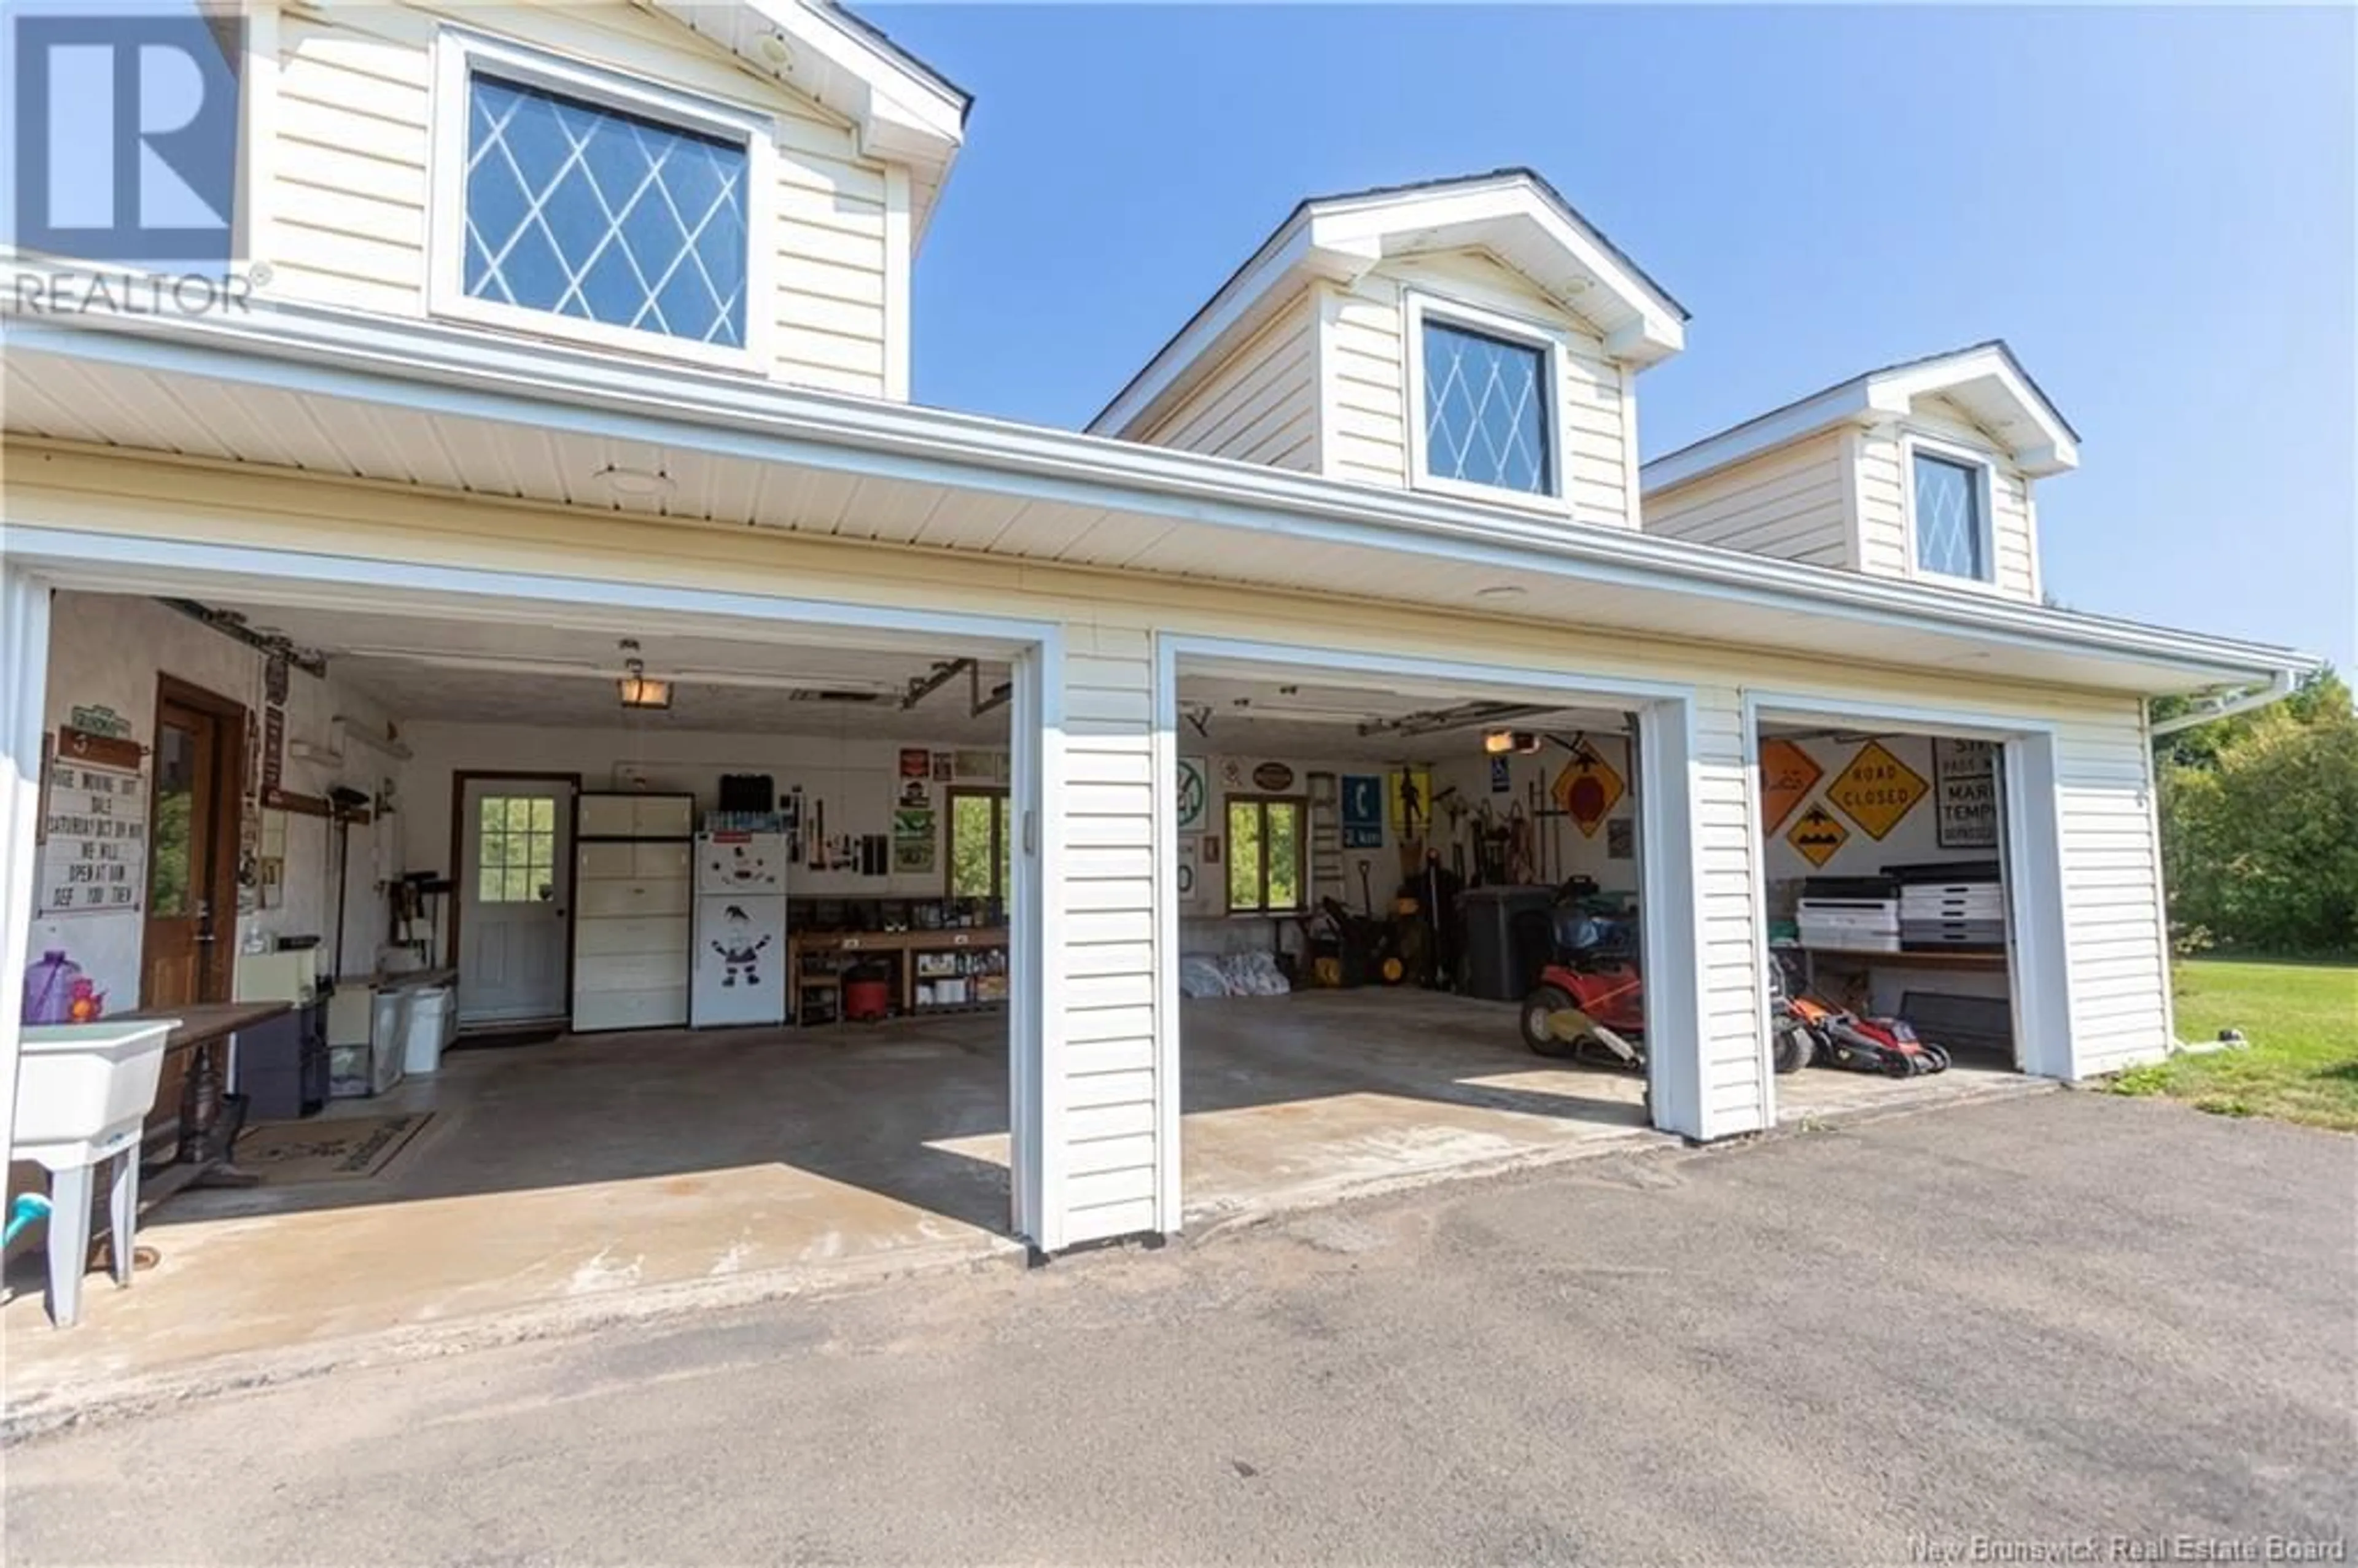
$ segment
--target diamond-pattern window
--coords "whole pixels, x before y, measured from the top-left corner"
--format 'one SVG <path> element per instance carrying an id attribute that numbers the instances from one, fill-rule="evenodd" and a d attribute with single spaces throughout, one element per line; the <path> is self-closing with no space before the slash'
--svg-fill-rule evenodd
<path id="1" fill-rule="evenodd" d="M 1979 476 L 1974 467 L 1918 452 L 1912 460 L 1919 569 L 1968 579 L 1986 578 Z"/>
<path id="2" fill-rule="evenodd" d="M 744 346 L 748 267 L 747 147 L 491 75 L 476 74 L 471 81 L 462 282 L 469 297 L 724 347 Z"/>
<path id="3" fill-rule="evenodd" d="M 1429 319 L 1422 325 L 1426 470 L 1435 477 L 1538 494 L 1552 492 L 1546 352 L 1540 349 Z"/>

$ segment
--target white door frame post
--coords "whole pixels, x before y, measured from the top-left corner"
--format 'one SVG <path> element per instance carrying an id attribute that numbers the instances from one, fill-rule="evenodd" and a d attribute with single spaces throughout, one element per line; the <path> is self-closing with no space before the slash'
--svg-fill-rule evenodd
<path id="1" fill-rule="evenodd" d="M 1014 659 L 1011 730 L 1033 741 L 1011 746 L 1011 798 L 1014 808 L 1010 906 L 1031 916 L 1012 923 L 1036 937 L 1010 952 L 1011 1038 L 1033 1043 L 1011 1062 L 1011 1174 L 1016 1230 L 1039 1254 L 1054 1253 L 1065 1244 L 1062 1195 L 1063 1139 L 1048 1135 L 1060 1126 L 1064 1028 L 1064 933 L 1063 828 L 1065 642 L 1062 626 L 1049 625 Z"/>
<path id="2" fill-rule="evenodd" d="M 989 645 L 1013 659 L 1017 675 L 1011 707 L 1011 813 L 1025 826 L 1010 925 L 1011 1229 L 1037 1247 L 1055 1213 L 1053 1171 L 1045 1168 L 1055 1108 L 1045 1104 L 1062 1030 L 1055 849 L 1059 834 L 1064 630 L 1054 621 L 672 587 L 596 579 L 388 562 L 341 556 L 46 527 L 9 527 L 5 601 L 7 673 L 0 697 L 7 749 L 5 961 L 11 975 L 22 974 L 32 914 L 32 856 L 49 640 L 48 589 L 204 597 L 459 617 L 519 610 L 557 621 L 593 617 L 601 627 L 636 613 L 655 624 L 693 625 L 702 617 L 735 622 L 730 633 L 759 645 L 758 627 L 798 630 L 853 645 L 860 633 L 928 641 L 929 648 Z M 19 1027 L 13 1006 L 1 1028 L 0 1094 L 13 1094 Z"/>
<path id="3" fill-rule="evenodd" d="M 0 1170 L 13 1161 L 13 1131 L 22 1020 L 14 989 L 28 961 L 36 894 L 36 871 L 50 619 L 50 585 L 0 549 L 0 970 L 12 990 L 0 1013 Z"/>

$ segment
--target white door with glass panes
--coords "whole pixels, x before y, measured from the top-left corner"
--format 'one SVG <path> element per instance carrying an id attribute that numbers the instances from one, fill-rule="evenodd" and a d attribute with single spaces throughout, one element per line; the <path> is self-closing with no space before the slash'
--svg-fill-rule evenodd
<path id="1" fill-rule="evenodd" d="M 562 1018 L 568 1012 L 567 969 L 573 784 L 564 781 L 489 777 L 467 780 L 462 798 L 459 1011 L 462 1025 Z"/>

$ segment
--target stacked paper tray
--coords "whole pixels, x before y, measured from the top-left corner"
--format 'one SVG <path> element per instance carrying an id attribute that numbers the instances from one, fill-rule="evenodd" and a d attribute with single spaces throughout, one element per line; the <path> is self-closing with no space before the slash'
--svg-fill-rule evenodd
<path id="1" fill-rule="evenodd" d="M 1796 922 L 1801 943 L 1809 946 L 1873 951 L 1898 951 L 1902 935 L 1898 907 L 1896 899 L 1803 898 L 1796 903 Z"/>
<path id="2" fill-rule="evenodd" d="M 2006 932 L 2003 888 L 1994 881 L 1923 881 L 1903 885 L 1899 900 L 1899 926 L 1903 944 L 1908 947 L 1957 949 L 2002 947 Z"/>
<path id="3" fill-rule="evenodd" d="M 1959 883 L 1940 885 L 1910 886 L 1902 890 L 1898 904 L 1902 920 L 1932 918 L 2003 919 L 2004 901 L 2002 888 L 1996 883 Z"/>

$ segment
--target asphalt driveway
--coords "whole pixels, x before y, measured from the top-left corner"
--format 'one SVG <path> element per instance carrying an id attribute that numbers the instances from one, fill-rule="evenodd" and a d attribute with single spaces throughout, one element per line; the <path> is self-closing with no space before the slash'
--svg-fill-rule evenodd
<path id="1" fill-rule="evenodd" d="M 9 1562 L 1294 1561 L 1910 1562 L 2028 1560 L 2043 1547 L 2083 1562 L 2342 1540 L 2358 1515 L 2358 1141 L 2283 1126 L 2224 1121 L 2167 1105 L 2065 1092 L 1934 1110 L 1705 1154 L 1616 1155 L 1535 1176 L 1434 1188 L 1147 1251 L 899 1282 L 856 1295 L 333 1376 L 27 1443 L 5 1455 Z"/>

